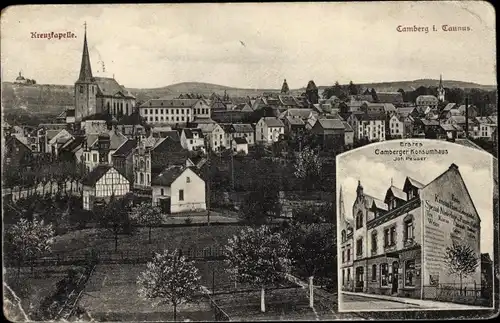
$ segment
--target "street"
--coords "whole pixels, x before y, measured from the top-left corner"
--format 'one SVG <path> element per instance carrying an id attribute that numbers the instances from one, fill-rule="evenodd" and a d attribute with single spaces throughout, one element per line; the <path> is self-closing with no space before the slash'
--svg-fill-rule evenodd
<path id="1" fill-rule="evenodd" d="M 353 295 L 341 294 L 339 301 L 339 311 L 369 311 L 392 310 L 403 310 L 408 309 L 421 308 L 420 306 L 412 304 L 408 304 L 394 301 L 379 299 L 357 295 Z"/>

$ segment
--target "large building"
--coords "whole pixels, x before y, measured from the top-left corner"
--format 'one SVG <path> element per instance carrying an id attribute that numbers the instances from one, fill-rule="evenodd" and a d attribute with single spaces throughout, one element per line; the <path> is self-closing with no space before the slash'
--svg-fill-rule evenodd
<path id="1" fill-rule="evenodd" d="M 140 116 L 144 118 L 147 123 L 153 125 L 167 125 L 177 127 L 184 127 L 189 123 L 201 119 L 208 119 L 211 115 L 211 107 L 202 99 L 150 99 L 139 107 Z"/>
<path id="2" fill-rule="evenodd" d="M 435 298 L 440 289 L 444 287 L 456 289 L 462 286 L 469 289 L 481 284 L 481 269 L 479 265 L 472 274 L 461 277 L 450 274 L 446 249 L 454 244 L 468 246 L 480 264 L 480 219 L 458 168 L 454 163 L 445 172 L 426 185 L 407 176 L 402 189 L 392 185 L 388 188 L 384 197 L 379 199 L 365 193 L 360 181 L 358 185 L 352 211 L 354 223 L 352 242 L 354 246 L 354 258 L 352 266 L 354 273 L 354 291 L 423 299 L 428 298 Z M 339 222 L 342 232 L 348 232 L 348 221 Z M 342 243 L 341 247 L 348 245 L 348 235 Z"/>
<path id="3" fill-rule="evenodd" d="M 67 114 L 74 114 L 74 121 L 77 123 L 81 122 L 83 118 L 90 116 L 107 112 L 115 116 L 128 115 L 132 114 L 135 108 L 136 98 L 113 78 L 105 77 L 94 77 L 92 72 L 85 28 L 83 50 L 79 78 L 75 83 L 74 92 L 75 103 L 74 112 L 68 109 Z"/>

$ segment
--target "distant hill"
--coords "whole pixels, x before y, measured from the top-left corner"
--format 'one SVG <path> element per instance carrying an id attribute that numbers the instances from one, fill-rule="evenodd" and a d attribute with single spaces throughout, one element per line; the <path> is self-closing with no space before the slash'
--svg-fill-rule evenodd
<path id="1" fill-rule="evenodd" d="M 48 84 L 22 85 L 15 84 L 11 82 L 2 82 L 2 109 L 4 112 L 24 110 L 34 114 L 57 115 L 69 107 L 74 105 L 73 85 L 52 85 Z M 134 94 L 138 100 L 143 102 L 152 98 L 169 97 L 173 98 L 185 93 L 193 93 L 202 94 L 208 96 L 214 93 L 223 94 L 225 90 L 229 96 L 236 97 L 243 97 L 247 96 L 254 97 L 260 95 L 264 92 L 277 92 L 281 89 L 246 89 L 236 88 L 214 84 L 195 82 L 184 82 L 159 88 L 143 89 L 129 88 L 128 90 Z M 364 88 L 375 88 L 377 92 L 392 91 L 396 91 L 401 88 L 406 91 L 410 91 L 422 86 L 437 86 L 439 81 L 434 79 L 420 79 L 422 80 L 373 83 L 369 83 L 359 84 Z M 469 82 L 443 80 L 444 86 L 448 88 L 457 87 L 466 89 L 477 88 L 485 90 L 495 90 L 497 86 L 489 85 L 482 85 Z M 299 89 L 291 90 L 291 94 L 299 94 L 305 92 L 305 87 Z M 319 86 L 320 91 L 330 85 Z"/>

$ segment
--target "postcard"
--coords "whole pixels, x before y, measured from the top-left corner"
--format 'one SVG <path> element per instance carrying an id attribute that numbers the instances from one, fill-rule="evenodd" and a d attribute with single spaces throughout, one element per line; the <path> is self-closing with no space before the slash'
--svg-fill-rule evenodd
<path id="1" fill-rule="evenodd" d="M 5 7 L 1 13 L 1 129 L 4 316 L 11 321 L 131 322 L 176 321 L 297 321 L 490 318 L 498 315 L 499 293 L 498 136 L 495 11 L 491 3 L 479 1 L 339 1 L 335 2 L 33 5 Z"/>

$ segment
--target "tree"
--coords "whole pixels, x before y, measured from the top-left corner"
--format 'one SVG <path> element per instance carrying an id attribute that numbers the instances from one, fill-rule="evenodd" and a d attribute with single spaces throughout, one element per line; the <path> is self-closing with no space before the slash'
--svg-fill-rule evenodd
<path id="1" fill-rule="evenodd" d="M 372 97 L 374 102 L 379 102 L 379 99 L 377 94 L 374 88 L 372 88 L 370 92 L 370 93 Z"/>
<path id="2" fill-rule="evenodd" d="M 269 181 L 255 181 L 251 186 L 251 190 L 244 200 L 241 209 L 244 217 L 249 223 L 258 225 L 266 223 L 269 215 L 275 216 L 280 214 L 279 188 L 276 187 L 276 183 Z"/>
<path id="3" fill-rule="evenodd" d="M 101 225 L 108 230 L 114 235 L 115 245 L 115 252 L 117 251 L 118 245 L 118 234 L 122 233 L 129 223 L 129 218 L 128 218 L 130 206 L 129 207 L 130 202 L 126 197 L 117 199 L 115 196 L 111 196 L 109 202 L 102 207 L 98 208 L 96 213 L 101 215 L 99 220 Z"/>
<path id="4" fill-rule="evenodd" d="M 359 94 L 359 90 L 357 85 L 355 85 L 351 80 L 348 86 L 348 91 L 349 95 L 357 95 Z"/>
<path id="5" fill-rule="evenodd" d="M 21 266 L 24 260 L 29 260 L 31 265 L 31 270 L 33 273 L 33 263 L 35 258 L 45 252 L 50 251 L 50 248 L 53 241 L 54 231 L 51 224 L 45 225 L 44 221 L 35 217 L 31 222 L 23 216 L 22 218 L 7 231 L 6 238 L 6 248 L 11 257 L 12 257 L 17 261 L 18 269 L 18 278 L 19 276 Z"/>
<path id="6" fill-rule="evenodd" d="M 479 260 L 474 251 L 469 245 L 463 244 L 459 244 L 454 242 L 453 245 L 446 248 L 445 257 L 445 262 L 451 275 L 457 275 L 460 280 L 460 290 L 462 290 L 462 280 L 467 277 L 474 273 L 479 265 Z"/>
<path id="7" fill-rule="evenodd" d="M 229 239 L 224 252 L 226 257 L 225 262 L 228 265 L 227 270 L 239 283 L 247 283 L 261 288 L 261 311 L 265 313 L 265 290 L 266 286 L 277 283 L 283 279 L 285 274 L 289 272 L 290 266 L 290 261 L 289 257 L 290 249 L 287 240 L 278 232 L 274 232 L 267 226 L 262 226 L 258 228 L 247 228 L 242 230 L 239 234 Z"/>
<path id="8" fill-rule="evenodd" d="M 149 227 L 149 244 L 151 244 L 151 233 L 152 227 L 161 224 L 163 219 L 161 209 L 157 206 L 152 206 L 151 203 L 146 202 L 142 202 L 142 203 L 132 208 L 130 215 L 130 219 L 135 222 L 142 225 Z"/>
<path id="9" fill-rule="evenodd" d="M 318 154 L 308 147 L 306 147 L 296 155 L 296 159 L 294 165 L 295 170 L 294 174 L 296 178 L 302 179 L 305 183 L 307 187 L 312 186 L 318 181 L 321 176 L 321 169 L 322 165 L 320 160 Z"/>
<path id="10" fill-rule="evenodd" d="M 200 282 L 200 277 L 198 274 L 198 270 L 193 263 L 189 261 L 183 256 L 176 251 L 172 252 L 165 250 L 162 254 L 156 253 L 152 261 L 147 263 L 147 267 L 145 271 L 140 274 L 137 282 L 139 286 L 139 296 L 145 299 L 156 300 L 154 305 L 158 305 L 168 303 L 173 306 L 174 314 L 174 321 L 176 320 L 177 308 L 178 305 L 194 301 L 194 297 L 197 292 L 201 290 Z"/>

